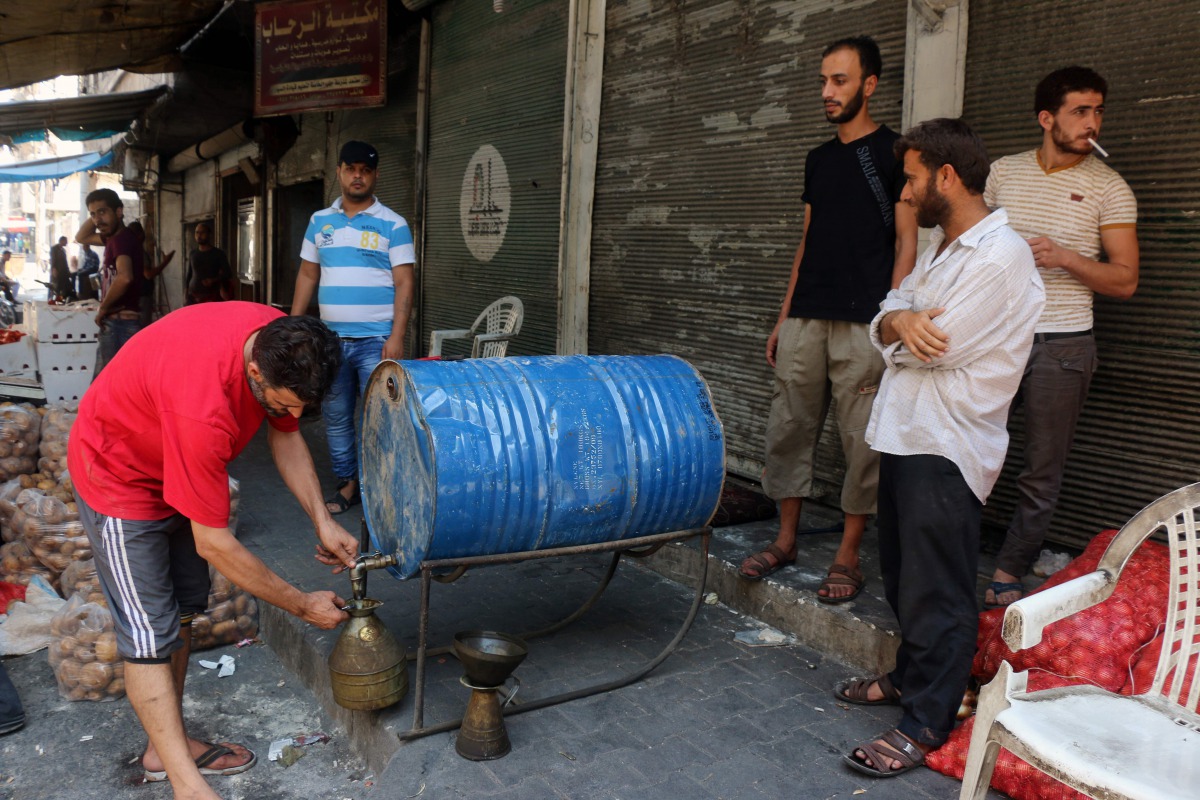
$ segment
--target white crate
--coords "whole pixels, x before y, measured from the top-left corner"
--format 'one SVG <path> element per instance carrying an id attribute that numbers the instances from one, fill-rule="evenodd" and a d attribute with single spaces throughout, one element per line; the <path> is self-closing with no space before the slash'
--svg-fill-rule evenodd
<path id="1" fill-rule="evenodd" d="M 38 366 L 36 346 L 34 336 L 26 335 L 17 341 L 0 345 L 0 375 L 8 375 L 18 373 L 30 373 L 35 372 Z"/>
<path id="2" fill-rule="evenodd" d="M 41 374 L 41 382 L 47 403 L 64 402 L 77 402 L 81 400 L 91 381 L 93 371 L 90 367 L 87 371 L 58 371 Z"/>
<path id="3" fill-rule="evenodd" d="M 54 343 L 58 344 L 97 341 L 99 329 L 95 322 L 97 306 L 93 303 L 62 305 L 50 305 L 42 300 L 25 304 L 25 324 L 39 342 Z"/>
<path id="4" fill-rule="evenodd" d="M 82 342 L 58 344 L 43 342 L 39 342 L 37 347 L 38 361 L 38 370 L 43 378 L 59 373 L 83 373 L 89 383 L 94 372 L 98 347 L 97 342 Z"/>

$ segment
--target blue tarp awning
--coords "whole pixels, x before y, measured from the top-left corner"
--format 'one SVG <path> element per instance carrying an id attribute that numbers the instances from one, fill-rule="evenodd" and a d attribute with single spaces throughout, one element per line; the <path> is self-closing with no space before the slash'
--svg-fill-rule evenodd
<path id="1" fill-rule="evenodd" d="M 0 165 L 0 183 L 10 183 L 60 178 L 78 172 L 92 170 L 110 164 L 114 158 L 111 150 L 103 153 L 91 153 L 26 162 Z"/>

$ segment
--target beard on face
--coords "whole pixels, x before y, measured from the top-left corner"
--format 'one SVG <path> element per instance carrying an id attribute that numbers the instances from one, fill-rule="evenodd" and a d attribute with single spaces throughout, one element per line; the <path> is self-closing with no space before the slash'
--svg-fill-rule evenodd
<path id="1" fill-rule="evenodd" d="M 826 115 L 827 121 L 833 124 L 842 124 L 853 120 L 859 113 L 864 103 L 865 99 L 864 87 L 860 84 L 858 91 L 842 109 L 840 113 L 834 112 L 826 111 Z"/>
<path id="2" fill-rule="evenodd" d="M 941 224 L 949 214 L 950 206 L 949 202 L 946 198 L 937 188 L 931 179 L 927 184 L 924 192 L 920 198 L 914 197 L 915 203 L 915 209 L 918 225 L 924 228 L 932 228 Z"/>
<path id="3" fill-rule="evenodd" d="M 1080 155 L 1086 155 L 1092 152 L 1091 146 L 1086 140 L 1082 141 L 1070 138 L 1065 133 L 1056 121 L 1052 124 L 1051 137 L 1054 143 L 1060 151 Z"/>
<path id="4" fill-rule="evenodd" d="M 253 377 L 247 374 L 247 378 L 251 388 L 253 395 L 257 401 L 264 409 L 268 415 L 277 418 L 281 418 L 287 416 L 289 412 L 285 409 L 273 406 L 269 402 L 266 398 L 266 385 L 264 381 L 257 380 Z"/>

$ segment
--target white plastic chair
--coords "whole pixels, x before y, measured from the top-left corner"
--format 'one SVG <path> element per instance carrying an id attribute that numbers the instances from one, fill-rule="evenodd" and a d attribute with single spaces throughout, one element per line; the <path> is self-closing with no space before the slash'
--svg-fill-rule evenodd
<path id="1" fill-rule="evenodd" d="M 1200 674 L 1183 695 L 1186 674 L 1200 662 L 1200 547 L 1197 531 L 1197 510 L 1200 505 L 1199 483 L 1171 492 L 1140 511 L 1116 534 L 1094 572 L 1024 598 L 1008 607 L 1003 622 L 1003 639 L 1013 651 L 1037 645 L 1046 626 L 1109 598 L 1130 555 L 1152 534 L 1164 531 L 1170 552 L 1171 585 L 1162 651 L 1151 686 L 1143 695 L 1116 695 L 1089 684 L 1027 692 L 1028 672 L 1015 673 L 1005 661 L 996 676 L 981 692 L 959 800 L 982 800 L 987 792 L 1000 746 L 1047 774 L 1092 798 L 1152 800 L 1200 797 L 1200 715 L 1194 711 L 1200 698 Z"/>
<path id="2" fill-rule="evenodd" d="M 429 356 L 441 356 L 443 343 L 448 340 L 473 339 L 470 358 L 505 357 L 508 344 L 519 332 L 523 319 L 523 304 L 516 296 L 505 296 L 494 302 L 481 312 L 469 329 L 443 330 L 431 332 Z"/>

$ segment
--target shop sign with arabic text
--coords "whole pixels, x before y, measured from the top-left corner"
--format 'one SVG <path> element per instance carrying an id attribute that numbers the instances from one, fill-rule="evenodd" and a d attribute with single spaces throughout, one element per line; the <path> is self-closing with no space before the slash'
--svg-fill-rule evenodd
<path id="1" fill-rule="evenodd" d="M 387 45 L 386 0 L 286 0 L 256 6 L 255 116 L 267 116 L 315 110 L 384 105 L 386 101 L 386 53 Z"/>

